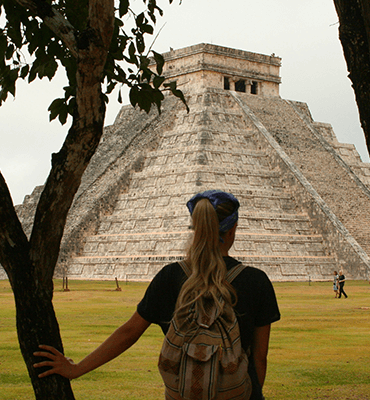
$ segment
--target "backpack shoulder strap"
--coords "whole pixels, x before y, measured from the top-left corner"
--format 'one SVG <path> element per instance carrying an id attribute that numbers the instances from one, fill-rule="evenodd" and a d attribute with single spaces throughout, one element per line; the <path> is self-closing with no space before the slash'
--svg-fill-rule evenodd
<path id="1" fill-rule="evenodd" d="M 247 266 L 247 265 L 240 263 L 239 263 L 228 271 L 226 275 L 226 280 L 228 283 L 232 283 L 232 282 Z"/>
<path id="2" fill-rule="evenodd" d="M 226 279 L 230 284 L 247 266 L 247 265 L 240 263 L 239 263 L 228 271 L 226 275 Z M 188 278 L 191 274 L 191 270 L 187 263 L 183 260 L 177 262 L 180 265 L 187 276 Z"/>
<path id="3" fill-rule="evenodd" d="M 178 261 L 179 266 L 180 265 L 187 276 L 188 278 L 191 274 L 191 270 L 190 268 L 184 260 L 180 260 L 182 261 Z"/>

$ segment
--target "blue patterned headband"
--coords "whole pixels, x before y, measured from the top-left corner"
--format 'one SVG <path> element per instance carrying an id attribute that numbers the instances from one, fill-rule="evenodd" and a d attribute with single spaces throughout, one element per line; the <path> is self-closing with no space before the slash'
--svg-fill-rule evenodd
<path id="1" fill-rule="evenodd" d="M 192 197 L 186 204 L 191 216 L 197 202 L 201 199 L 205 198 L 209 200 L 215 210 L 217 211 L 217 206 L 230 200 L 234 204 L 235 208 L 233 213 L 220 222 L 219 232 L 224 233 L 231 229 L 238 220 L 238 209 L 240 205 L 239 201 L 235 198 L 232 194 L 224 192 L 220 190 L 209 190 L 197 194 Z"/>

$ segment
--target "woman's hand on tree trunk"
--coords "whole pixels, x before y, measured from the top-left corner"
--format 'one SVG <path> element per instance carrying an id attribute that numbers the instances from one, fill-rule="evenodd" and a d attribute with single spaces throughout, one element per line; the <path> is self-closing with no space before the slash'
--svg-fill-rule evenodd
<path id="1" fill-rule="evenodd" d="M 33 364 L 34 368 L 46 367 L 50 367 L 50 369 L 38 375 L 39 378 L 43 378 L 50 375 L 55 374 L 63 375 L 62 376 L 71 380 L 79 376 L 78 372 L 78 368 L 71 358 L 66 357 L 60 352 L 51 346 L 45 345 L 40 345 L 39 348 L 46 351 L 38 351 L 34 353 L 34 356 L 48 358 L 49 360 Z"/>

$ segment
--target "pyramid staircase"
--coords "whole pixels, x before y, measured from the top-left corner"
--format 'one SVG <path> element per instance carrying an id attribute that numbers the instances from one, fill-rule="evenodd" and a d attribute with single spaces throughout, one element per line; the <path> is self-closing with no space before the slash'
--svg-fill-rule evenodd
<path id="1" fill-rule="evenodd" d="M 370 192 L 368 188 L 338 154 L 316 129 L 309 116 L 302 111 L 298 104 L 280 99 L 257 98 L 253 96 L 248 99 L 248 104 L 250 108 L 287 154 L 292 161 L 300 170 L 334 214 L 344 225 L 366 253 L 370 255 Z"/>
<path id="2" fill-rule="evenodd" d="M 216 187 L 234 193 L 241 202 L 240 217 L 235 242 L 230 254 L 249 265 L 265 270 L 272 280 L 330 279 L 340 262 L 338 255 L 330 249 L 322 235 L 315 227 L 308 212 L 287 182 L 293 178 L 276 163 L 261 133 L 240 104 L 240 97 L 253 101 L 255 96 L 234 94 L 230 92 L 207 89 L 189 97 L 190 114 L 186 114 L 180 107 L 173 117 L 173 123 L 161 132 L 161 138 L 157 147 L 146 152 L 142 170 L 132 173 L 127 189 L 119 196 L 112 212 L 102 217 L 96 233 L 85 237 L 81 251 L 69 261 L 68 276 L 74 278 L 81 276 L 88 278 L 136 280 L 150 280 L 165 264 L 183 257 L 190 233 L 189 228 L 191 222 L 185 204 L 194 193 Z"/>

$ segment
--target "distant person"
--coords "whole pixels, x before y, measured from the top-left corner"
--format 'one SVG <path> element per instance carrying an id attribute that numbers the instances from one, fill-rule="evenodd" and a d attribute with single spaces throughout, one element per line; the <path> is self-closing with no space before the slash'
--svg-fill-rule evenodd
<path id="1" fill-rule="evenodd" d="M 345 274 L 344 276 L 342 269 L 339 273 L 339 280 L 338 278 L 339 286 L 339 298 L 341 298 L 342 293 L 345 297 L 346 298 L 348 297 L 343 288 L 345 284 L 345 279 L 346 281 Z"/>
<path id="2" fill-rule="evenodd" d="M 70 379 L 76 378 L 110 361 L 132 346 L 152 323 L 158 324 L 166 335 L 173 316 L 185 311 L 193 304 L 203 307 L 210 300 L 223 309 L 227 303 L 233 306 L 239 324 L 242 347 L 249 356 L 249 366 L 248 373 L 252 382 L 252 396 L 246 395 L 240 400 L 263 400 L 262 387 L 265 381 L 271 323 L 281 319 L 273 287 L 266 274 L 257 268 L 245 267 L 230 284 L 225 281 L 226 273 L 239 264 L 237 260 L 229 256 L 228 252 L 234 241 L 238 218 L 239 201 L 231 194 L 216 190 L 209 190 L 192 197 L 187 204 L 192 218 L 193 237 L 185 261 L 192 273 L 188 279 L 182 266 L 176 262 L 165 266 L 153 279 L 131 318 L 119 328 L 88 356 L 76 364 L 52 347 L 44 345 L 39 346 L 42 350 L 35 353 L 36 357 L 45 357 L 50 360 L 37 362 L 34 367 L 50 367 L 49 370 L 40 374 L 40 378 L 56 373 Z"/>
<path id="3" fill-rule="evenodd" d="M 333 289 L 335 294 L 335 298 L 337 298 L 339 295 L 339 276 L 337 272 L 338 271 L 334 271 Z"/>

